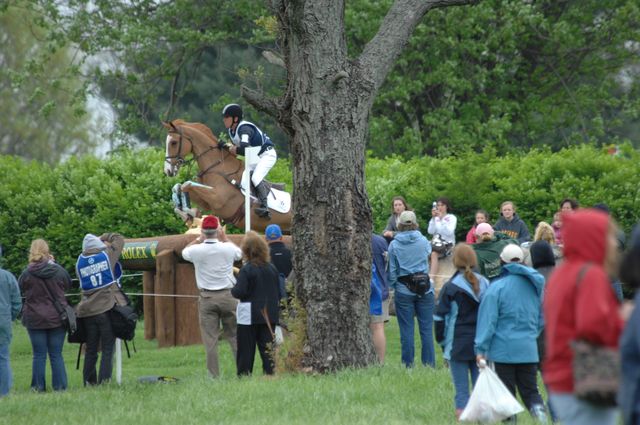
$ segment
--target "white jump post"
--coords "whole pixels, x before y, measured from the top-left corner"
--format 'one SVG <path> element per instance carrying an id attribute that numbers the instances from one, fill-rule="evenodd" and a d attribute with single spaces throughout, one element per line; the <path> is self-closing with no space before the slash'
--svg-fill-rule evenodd
<path id="1" fill-rule="evenodd" d="M 245 190 L 245 234 L 251 230 L 251 201 L 250 194 L 251 192 L 250 169 L 253 164 L 257 163 L 259 159 L 258 154 L 260 147 L 247 147 L 245 150 L 245 166 L 242 181 L 242 185 Z"/>
<path id="2" fill-rule="evenodd" d="M 115 346 L 116 368 L 116 381 L 118 385 L 121 385 L 122 381 L 122 347 L 121 340 L 120 338 L 116 338 Z"/>

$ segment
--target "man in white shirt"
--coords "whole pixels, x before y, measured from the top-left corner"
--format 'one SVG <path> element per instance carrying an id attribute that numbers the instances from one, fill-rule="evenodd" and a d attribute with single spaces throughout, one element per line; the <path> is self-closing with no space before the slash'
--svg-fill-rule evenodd
<path id="1" fill-rule="evenodd" d="M 237 300 L 233 298 L 230 291 L 236 282 L 233 272 L 234 261 L 239 261 L 242 257 L 242 250 L 233 243 L 229 241 L 217 218 L 211 215 L 204 218 L 201 227 L 201 235 L 185 247 L 182 252 L 182 257 L 194 264 L 196 281 L 200 293 L 199 304 L 199 318 L 201 335 L 205 346 L 207 361 L 207 367 L 211 376 L 215 377 L 219 376 L 218 356 L 217 347 L 221 323 L 224 335 L 231 347 L 235 362 L 237 349 L 236 334 L 236 312 Z"/>

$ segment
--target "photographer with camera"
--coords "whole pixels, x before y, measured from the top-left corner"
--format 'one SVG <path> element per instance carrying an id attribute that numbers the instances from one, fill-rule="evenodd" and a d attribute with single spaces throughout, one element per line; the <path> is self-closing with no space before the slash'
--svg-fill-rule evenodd
<path id="1" fill-rule="evenodd" d="M 445 257 L 451 253 L 451 250 L 455 244 L 455 231 L 457 223 L 457 219 L 455 215 L 448 213 L 451 208 L 449 200 L 444 197 L 439 197 L 433 204 L 432 212 L 432 217 L 429 222 L 428 229 L 428 233 L 433 236 L 431 243 L 432 250 L 430 260 L 431 277 L 435 280 L 437 278 L 439 266 L 439 259 Z"/>

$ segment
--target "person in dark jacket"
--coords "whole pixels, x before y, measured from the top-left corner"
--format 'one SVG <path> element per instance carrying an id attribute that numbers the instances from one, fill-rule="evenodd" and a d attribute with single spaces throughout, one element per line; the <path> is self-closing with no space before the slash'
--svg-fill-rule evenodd
<path id="1" fill-rule="evenodd" d="M 469 399 L 469 376 L 471 379 L 471 386 L 475 385 L 479 372 L 476 364 L 474 350 L 474 340 L 476 329 L 478 311 L 481 298 L 488 285 L 488 280 L 483 276 L 471 270 L 477 266 L 477 257 L 470 245 L 463 243 L 458 243 L 453 250 L 453 263 L 457 271 L 454 275 L 442 288 L 434 317 L 436 341 L 443 347 L 443 357 L 448 361 L 455 389 L 455 413 L 458 420 Z"/>
<path id="2" fill-rule="evenodd" d="M 501 216 L 493 227 L 496 232 L 504 233 L 509 237 L 517 240 L 519 244 L 529 241 L 531 238 L 528 228 L 524 222 L 520 218 L 516 212 L 515 204 L 511 201 L 506 201 L 501 204 Z"/>
<path id="3" fill-rule="evenodd" d="M 552 245 L 548 242 L 544 240 L 537 240 L 531 244 L 529 253 L 532 267 L 542 275 L 547 283 L 551 275 L 556 266 L 556 255 Z M 539 356 L 539 368 L 542 372 L 542 366 L 545 353 L 545 331 L 544 327 L 537 339 L 537 343 Z M 555 422 L 556 418 L 555 412 L 549 402 L 547 405 L 552 421 Z"/>
<path id="4" fill-rule="evenodd" d="M 116 339 L 112 327 L 109 312 L 115 305 L 127 305 L 128 301 L 117 284 L 117 277 L 116 266 L 124 245 L 124 239 L 122 235 L 115 233 L 106 233 L 98 237 L 92 234 L 85 235 L 82 245 L 82 252 L 79 256 L 76 263 L 76 272 L 79 280 L 82 293 L 81 299 L 77 307 L 77 317 L 82 319 L 86 335 L 86 349 L 83 370 L 83 379 L 84 385 L 95 385 L 110 381 L 112 374 L 112 361 Z M 99 347 L 102 351 L 99 373 L 95 374 Z"/>
<path id="5" fill-rule="evenodd" d="M 389 244 L 392 241 L 398 231 L 398 224 L 400 215 L 402 212 L 412 210 L 403 196 L 396 196 L 392 198 L 392 210 L 391 214 L 388 219 L 386 227 L 383 231 L 382 235 L 387 241 Z"/>
<path id="6" fill-rule="evenodd" d="M 251 231 L 245 235 L 242 246 L 245 263 L 238 275 L 236 285 L 231 289 L 231 294 L 240 301 L 237 308 L 237 376 L 252 375 L 256 344 L 262 360 L 264 375 L 273 375 L 275 366 L 273 348 L 275 336 L 274 331 L 279 322 L 279 292 L 278 288 L 279 280 L 278 270 L 269 261 L 269 249 L 265 240 L 255 232 Z"/>
<path id="7" fill-rule="evenodd" d="M 71 278 L 65 269 L 55 263 L 46 241 L 42 239 L 35 239 L 31 245 L 29 255 L 29 263 L 18 279 L 22 294 L 25 299 L 22 317 L 22 322 L 27 329 L 33 350 L 31 389 L 38 392 L 46 392 L 46 379 L 45 375 L 47 355 L 48 354 L 51 366 L 52 386 L 55 391 L 65 390 L 67 386 L 67 376 L 62 351 L 65 339 L 66 332 L 57 309 L 52 298 L 62 307 L 68 305 L 64 293 L 71 288 Z"/>
<path id="8" fill-rule="evenodd" d="M 292 254 L 290 250 L 284 243 L 281 229 L 279 225 L 275 224 L 269 224 L 265 230 L 265 238 L 269 246 L 270 258 L 271 263 L 276 267 L 280 275 L 280 298 L 286 298 L 288 306 L 290 303 L 290 298 L 287 293 L 287 279 L 291 273 L 293 268 L 292 261 Z M 284 309 L 286 307 L 280 306 Z"/>
<path id="9" fill-rule="evenodd" d="M 620 279 L 627 285 L 635 289 L 634 308 L 627 322 L 620 340 L 621 368 L 624 372 L 621 376 L 621 383 L 618 395 L 618 404 L 622 412 L 622 417 L 625 425 L 640 425 L 640 310 L 638 306 L 640 302 L 640 265 L 640 225 L 637 225 L 630 241 L 630 248 L 622 260 L 620 270 Z"/>

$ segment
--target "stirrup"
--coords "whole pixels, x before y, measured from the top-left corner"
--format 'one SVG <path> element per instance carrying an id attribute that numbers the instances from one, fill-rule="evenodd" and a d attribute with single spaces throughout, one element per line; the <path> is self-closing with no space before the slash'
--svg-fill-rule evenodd
<path id="1" fill-rule="evenodd" d="M 255 208 L 254 211 L 256 214 L 257 215 L 262 218 L 266 218 L 270 219 L 271 217 L 271 215 L 267 207 L 260 206 Z"/>

